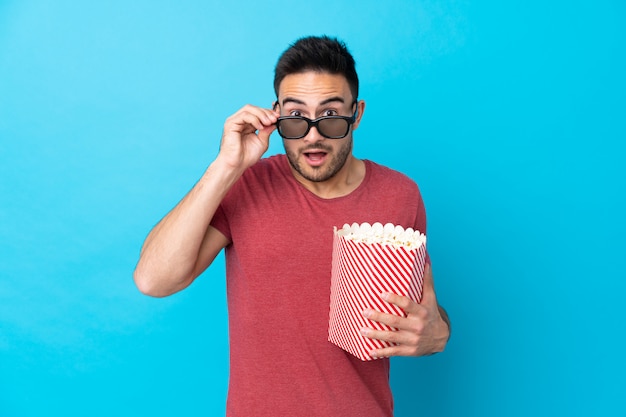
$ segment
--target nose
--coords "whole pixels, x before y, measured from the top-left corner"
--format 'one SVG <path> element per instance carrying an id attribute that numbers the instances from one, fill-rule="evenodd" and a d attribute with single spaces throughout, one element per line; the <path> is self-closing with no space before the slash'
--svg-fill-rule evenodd
<path id="1" fill-rule="evenodd" d="M 326 139 L 323 135 L 320 134 L 317 126 L 311 126 L 307 134 L 302 138 L 305 142 L 310 143 L 315 143 L 320 142 Z"/>

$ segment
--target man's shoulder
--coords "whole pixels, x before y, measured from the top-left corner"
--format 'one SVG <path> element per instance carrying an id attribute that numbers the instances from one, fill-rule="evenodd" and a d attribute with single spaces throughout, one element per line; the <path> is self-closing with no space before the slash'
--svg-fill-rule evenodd
<path id="1" fill-rule="evenodd" d="M 274 170 L 281 171 L 285 163 L 286 159 L 286 155 L 282 154 L 276 154 L 271 156 L 265 157 L 262 158 L 248 169 L 248 171 L 255 172 L 273 171 Z"/>
<path id="2" fill-rule="evenodd" d="M 226 198 L 222 201 L 222 205 L 242 206 L 246 200 L 253 204 L 259 203 L 259 196 L 275 195 L 278 189 L 284 189 L 289 180 L 287 173 L 289 168 L 283 165 L 287 163 L 283 160 L 284 155 L 277 155 L 263 158 L 245 170 L 243 174 L 228 192 Z"/>
<path id="3" fill-rule="evenodd" d="M 380 181 L 391 184 L 396 184 L 402 186 L 412 186 L 417 187 L 416 182 L 406 174 L 397 170 L 370 160 L 365 159 L 366 169 L 370 170 L 373 180 Z"/>
<path id="4" fill-rule="evenodd" d="M 269 179 L 281 176 L 285 170 L 286 156 L 283 154 L 277 154 L 272 156 L 262 158 L 257 162 L 245 171 L 243 177 L 246 178 Z"/>

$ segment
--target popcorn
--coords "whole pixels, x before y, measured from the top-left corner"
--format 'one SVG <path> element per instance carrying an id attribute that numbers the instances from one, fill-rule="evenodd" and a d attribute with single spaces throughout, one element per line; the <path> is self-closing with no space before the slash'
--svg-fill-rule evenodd
<path id="1" fill-rule="evenodd" d="M 387 313 L 405 317 L 406 313 L 400 308 L 381 299 L 381 293 L 388 292 L 408 297 L 417 302 L 421 302 L 426 248 L 426 238 L 424 234 L 410 228 L 406 229 L 389 223 L 385 225 L 378 223 L 371 225 L 367 223 L 359 224 L 355 223 L 351 225 L 346 224 L 340 229 L 334 228 L 334 236 L 328 340 L 362 360 L 373 360 L 369 352 L 374 349 L 392 346 L 390 343 L 364 337 L 360 333 L 361 327 L 368 327 L 380 330 L 397 330 L 386 325 L 366 319 L 360 314 L 368 308 Z"/>
<path id="2" fill-rule="evenodd" d="M 365 223 L 360 224 L 354 223 L 351 225 L 346 224 L 338 232 L 335 227 L 335 232 L 350 240 L 371 244 L 376 243 L 399 246 L 402 246 L 408 249 L 419 247 L 426 244 L 426 238 L 424 234 L 409 228 L 405 229 L 400 226 L 395 226 L 390 223 L 383 225 L 377 222 L 372 225 Z"/>

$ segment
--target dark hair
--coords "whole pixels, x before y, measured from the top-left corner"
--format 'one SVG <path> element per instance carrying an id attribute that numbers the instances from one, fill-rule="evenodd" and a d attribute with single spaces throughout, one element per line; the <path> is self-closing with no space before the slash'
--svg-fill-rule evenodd
<path id="1" fill-rule="evenodd" d="M 274 87 L 277 97 L 280 84 L 287 75 L 309 71 L 317 71 L 343 75 L 347 80 L 355 101 L 358 96 L 359 82 L 355 67 L 355 60 L 348 50 L 344 42 L 325 36 L 317 37 L 313 36 L 301 38 L 291 45 L 280 57 L 275 68 Z"/>

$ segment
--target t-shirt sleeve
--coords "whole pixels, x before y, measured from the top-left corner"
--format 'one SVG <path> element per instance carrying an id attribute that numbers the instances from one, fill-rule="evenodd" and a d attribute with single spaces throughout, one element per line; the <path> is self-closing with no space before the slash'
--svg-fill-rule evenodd
<path id="1" fill-rule="evenodd" d="M 418 230 L 422 233 L 427 236 L 427 230 L 426 211 L 425 206 L 419 187 L 415 183 L 416 211 L 415 223 L 413 227 L 415 231 Z M 429 264 L 431 263 L 430 256 L 427 247 L 426 254 L 426 263 Z"/>
<path id="2" fill-rule="evenodd" d="M 416 215 L 414 229 L 418 230 L 422 233 L 426 235 L 427 231 L 426 212 L 424 203 L 419 187 L 415 185 L 416 189 L 415 191 L 416 201 Z"/>
<path id="3" fill-rule="evenodd" d="M 227 216 L 222 204 L 220 204 L 217 209 L 209 225 L 220 231 L 229 241 L 232 241 L 232 236 L 230 231 L 230 227 Z"/>

